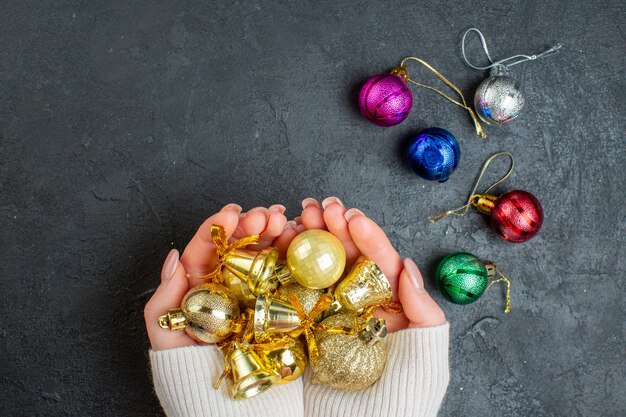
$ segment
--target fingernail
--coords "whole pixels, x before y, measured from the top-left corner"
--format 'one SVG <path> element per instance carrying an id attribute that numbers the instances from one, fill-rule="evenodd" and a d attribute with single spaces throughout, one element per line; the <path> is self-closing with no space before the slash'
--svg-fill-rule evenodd
<path id="1" fill-rule="evenodd" d="M 312 198 L 305 198 L 302 202 L 302 208 L 305 209 L 308 207 L 313 206 L 320 208 L 321 208 L 320 204 L 316 199 Z"/>
<path id="2" fill-rule="evenodd" d="M 348 222 L 353 218 L 359 216 L 364 216 L 364 213 L 359 210 L 355 208 L 351 208 L 353 209 L 349 209 L 344 215 L 344 217 Z"/>
<path id="3" fill-rule="evenodd" d="M 322 201 L 322 206 L 325 210 L 329 205 L 334 204 L 338 204 L 343 207 L 344 207 L 343 203 L 337 197 L 331 196 L 329 197 L 328 197 Z"/>
<path id="4" fill-rule="evenodd" d="M 405 258 L 404 262 L 404 266 L 409 278 L 416 293 L 421 293 L 425 292 L 422 276 L 416 264 L 409 258 Z"/>
<path id="5" fill-rule="evenodd" d="M 265 214 L 267 216 L 269 216 L 269 211 L 267 208 L 263 207 L 256 207 L 248 211 L 248 214 L 252 214 L 254 213 L 261 212 Z"/>
<path id="6" fill-rule="evenodd" d="M 296 229 L 297 223 L 295 221 L 291 220 L 289 221 L 287 221 L 285 225 L 285 229 Z"/>
<path id="7" fill-rule="evenodd" d="M 298 216 L 294 218 L 294 220 L 297 225 L 301 225 L 302 223 L 301 216 Z"/>
<path id="8" fill-rule="evenodd" d="M 269 212 L 272 213 L 279 212 L 277 213 L 284 214 L 286 210 L 286 207 L 280 204 L 274 204 L 276 205 L 271 205 L 269 208 Z"/>
<path id="9" fill-rule="evenodd" d="M 174 275 L 178 266 L 179 257 L 179 253 L 177 249 L 172 249 L 167 256 L 162 269 L 161 278 L 163 282 L 169 281 Z"/>
<path id="10" fill-rule="evenodd" d="M 222 209 L 222 211 L 233 211 L 239 214 L 242 212 L 242 208 L 240 205 L 232 203 L 225 205 Z"/>

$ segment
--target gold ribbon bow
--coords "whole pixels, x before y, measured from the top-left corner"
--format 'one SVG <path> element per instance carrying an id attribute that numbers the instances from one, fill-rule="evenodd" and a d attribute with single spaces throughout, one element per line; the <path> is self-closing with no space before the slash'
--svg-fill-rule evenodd
<path id="1" fill-rule="evenodd" d="M 296 338 L 303 334 L 305 336 L 307 343 L 310 358 L 317 358 L 319 354 L 314 334 L 313 333 L 313 329 L 320 331 L 325 331 L 326 329 L 322 326 L 317 325 L 314 320 L 318 316 L 324 312 L 333 303 L 333 298 L 329 293 L 322 295 L 308 315 L 306 313 L 297 296 L 293 294 L 288 297 L 288 301 L 292 304 L 298 315 L 301 321 L 300 325 L 297 329 L 290 332 L 289 337 Z"/>
<path id="2" fill-rule="evenodd" d="M 218 261 L 216 266 L 213 271 L 203 276 L 197 277 L 186 276 L 189 278 L 202 279 L 209 279 L 218 284 L 223 282 L 223 278 L 221 272 L 225 257 L 234 250 L 258 243 L 260 239 L 260 235 L 253 235 L 239 239 L 229 244 L 223 225 L 213 225 L 210 227 L 212 239 L 216 247 L 216 251 L 218 256 Z"/>

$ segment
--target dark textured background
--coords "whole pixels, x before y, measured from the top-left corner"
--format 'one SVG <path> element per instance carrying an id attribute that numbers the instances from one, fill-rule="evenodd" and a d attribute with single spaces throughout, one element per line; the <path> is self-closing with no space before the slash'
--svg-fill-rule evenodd
<path id="1" fill-rule="evenodd" d="M 502 290 L 490 290 L 479 302 L 465 307 L 449 304 L 433 291 L 452 323 L 450 387 L 440 416 L 622 416 L 626 414 L 624 351 L 625 193 L 624 156 L 624 4 L 619 1 L 467 1 L 391 2 L 166 2 L 114 1 L 0 2 L 0 253 L 1 416 L 69 415 L 159 415 L 149 377 L 142 309 L 157 284 L 161 263 L 171 247 L 183 248 L 203 219 L 231 200 L 247 208 L 283 201 L 291 217 L 297 215 L 302 197 L 336 195 L 380 221 L 403 256 L 413 256 L 429 276 L 441 255 L 462 249 L 496 261 L 513 281 L 513 313 L 504 317 Z M 413 114 L 398 127 L 383 129 L 366 122 L 356 111 L 355 96 L 365 78 L 393 67 L 406 55 L 415 54 L 431 62 L 470 95 L 486 73 L 469 69 L 460 58 L 460 35 L 471 25 L 484 30 L 496 59 L 515 53 L 534 53 L 562 41 L 562 54 L 512 69 L 528 95 L 522 118 L 504 127 L 488 127 L 489 140 L 477 139 L 466 113 L 426 90 L 415 90 Z M 463 201 L 484 158 L 498 150 L 511 150 L 519 162 L 513 176 L 500 190 L 523 187 L 540 197 L 547 218 L 540 235 L 524 245 L 501 242 L 478 214 L 431 225 L 425 217 Z M 408 171 L 399 157 L 402 142 L 417 129 L 442 126 L 458 137 L 464 155 L 457 173 L 445 184 L 424 182 Z M 415 77 L 434 82 L 434 76 L 416 67 Z M 501 161 L 490 175 L 494 178 L 505 165 Z"/>

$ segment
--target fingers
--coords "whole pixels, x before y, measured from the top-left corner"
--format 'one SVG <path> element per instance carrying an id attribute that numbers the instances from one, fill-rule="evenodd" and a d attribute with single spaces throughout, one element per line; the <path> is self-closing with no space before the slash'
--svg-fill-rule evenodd
<path id="1" fill-rule="evenodd" d="M 211 235 L 210 227 L 214 224 L 220 225 L 224 227 L 227 239 L 233 234 L 239 222 L 239 214 L 241 211 L 241 207 L 234 204 L 229 204 L 216 214 L 207 219 L 200 227 L 185 249 L 181 258 L 181 261 L 188 274 L 192 277 L 202 276 L 210 272 L 216 264 L 217 259 L 217 255 Z M 204 281 L 190 279 L 190 285 L 194 286 Z"/>
<path id="2" fill-rule="evenodd" d="M 397 299 L 398 289 L 398 279 L 403 267 L 403 263 L 401 258 L 394 248 L 383 230 L 372 220 L 367 217 L 360 211 L 356 209 L 349 209 L 344 216 L 348 223 L 348 227 L 354 243 L 361 253 L 369 258 L 379 266 L 390 282 L 394 295 L 394 299 Z"/>
<path id="3" fill-rule="evenodd" d="M 283 205 L 277 204 L 269 207 L 268 212 L 269 216 L 264 229 L 261 234 L 261 238 L 259 244 L 254 246 L 254 250 L 260 250 L 265 248 L 271 246 L 276 238 L 281 235 L 285 228 L 287 221 L 287 219 L 284 214 L 286 209 Z"/>
<path id="4" fill-rule="evenodd" d="M 158 318 L 169 310 L 180 307 L 181 302 L 188 289 L 188 285 L 185 268 L 179 260 L 179 252 L 174 248 L 168 255 L 162 269 L 161 276 L 161 282 L 156 291 L 146 305 L 144 311 L 147 333 L 153 350 L 161 350 L 197 344 L 183 331 L 170 331 L 159 327 L 158 322 Z"/>
<path id="5" fill-rule="evenodd" d="M 326 225 L 323 217 L 323 213 L 321 204 L 316 200 L 312 198 L 307 198 L 302 201 L 303 212 L 302 210 L 301 220 L 303 225 L 306 230 L 313 229 L 326 229 Z"/>
<path id="6" fill-rule="evenodd" d="M 410 322 L 408 327 L 415 328 L 433 327 L 444 324 L 446 321 L 444 313 L 438 305 L 425 290 L 424 285 L 423 278 L 416 264 L 411 259 L 407 258 L 404 261 L 404 268 L 400 274 L 399 291 L 399 300 L 403 307 L 404 313 Z"/>
<path id="7" fill-rule="evenodd" d="M 360 255 L 359 250 L 354 243 L 348 227 L 348 222 L 344 216 L 347 211 L 342 202 L 336 197 L 329 197 L 322 201 L 323 213 L 323 218 L 328 230 L 340 240 L 345 248 L 347 261 L 347 267 L 349 268 Z"/>
<path id="8" fill-rule="evenodd" d="M 292 240 L 297 236 L 298 232 L 296 229 L 298 225 L 295 221 L 287 221 L 284 227 L 283 233 L 275 239 L 272 245 L 278 249 L 281 257 L 283 259 L 285 258 L 288 247 Z"/>

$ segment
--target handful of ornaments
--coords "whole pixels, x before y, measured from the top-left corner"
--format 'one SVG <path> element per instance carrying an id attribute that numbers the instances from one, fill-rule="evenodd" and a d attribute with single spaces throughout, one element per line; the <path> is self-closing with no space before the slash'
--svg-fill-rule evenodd
<path id="1" fill-rule="evenodd" d="M 300 377 L 309 362 L 312 369 L 312 382 L 350 391 L 366 389 L 381 377 L 387 358 L 385 339 L 387 332 L 385 321 L 373 316 L 373 311 L 380 306 L 392 312 L 401 312 L 401 306 L 393 302 L 391 286 L 380 268 L 366 257 L 361 257 L 346 274 L 346 253 L 340 241 L 331 233 L 321 230 L 308 230 L 298 235 L 289 246 L 285 262 L 279 263 L 278 249 L 269 247 L 260 251 L 243 249 L 258 242 L 259 236 L 251 236 L 229 243 L 222 227 L 214 224 L 211 230 L 219 258 L 217 267 L 203 278 L 208 282 L 191 289 L 183 298 L 180 308 L 169 311 L 158 319 L 160 327 L 174 331 L 183 330 L 198 342 L 218 345 L 225 357 L 224 371 L 214 386 L 217 390 L 225 377 L 231 380 L 231 394 L 236 399 L 245 399 L 261 393 L 276 384 L 290 383 Z"/>

